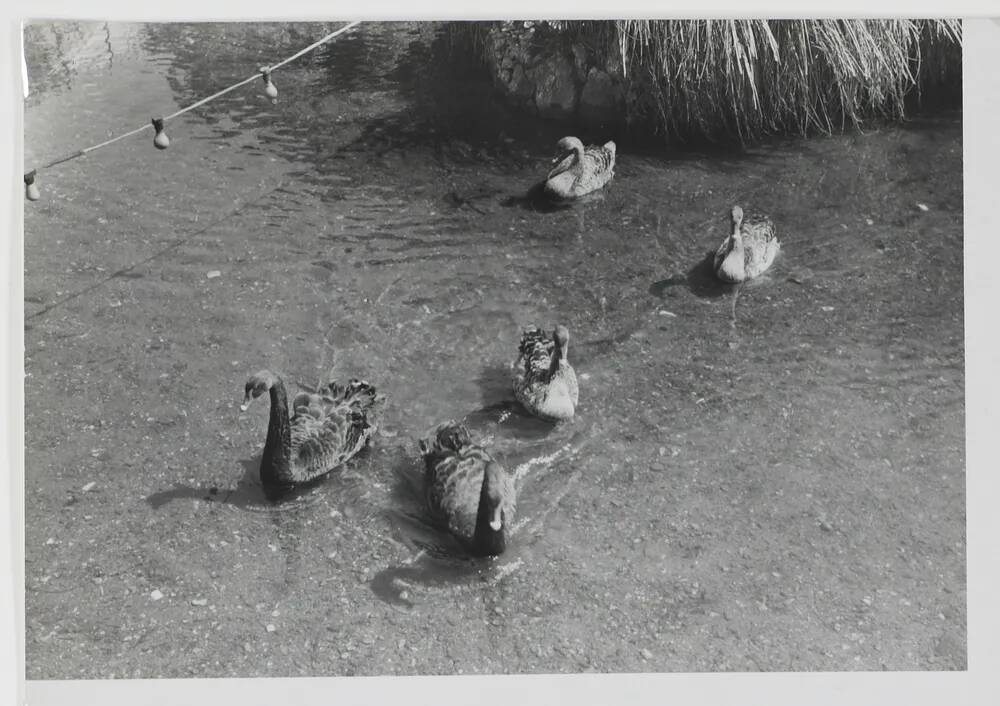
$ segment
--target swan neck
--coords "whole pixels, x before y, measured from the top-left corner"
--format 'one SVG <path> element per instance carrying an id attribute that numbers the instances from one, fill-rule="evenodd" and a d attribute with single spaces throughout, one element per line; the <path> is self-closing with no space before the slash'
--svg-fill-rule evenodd
<path id="1" fill-rule="evenodd" d="M 491 492 L 488 470 L 484 475 L 480 495 L 473 541 L 473 549 L 479 556 L 497 556 L 503 553 L 506 547 L 506 527 L 502 525 L 497 531 L 490 526 L 493 512 L 493 503 L 490 498 Z M 501 520 L 506 523 L 506 516 Z"/>
<path id="2" fill-rule="evenodd" d="M 287 476 L 289 469 L 291 438 L 286 388 L 279 378 L 269 390 L 270 398 L 270 413 L 267 437 L 262 456 L 260 472 L 262 485 L 280 485 Z"/>
<path id="3" fill-rule="evenodd" d="M 567 351 L 565 346 L 561 345 L 557 338 L 554 343 L 554 347 L 550 363 L 549 372 L 550 379 L 557 373 L 560 367 L 567 359 Z"/>

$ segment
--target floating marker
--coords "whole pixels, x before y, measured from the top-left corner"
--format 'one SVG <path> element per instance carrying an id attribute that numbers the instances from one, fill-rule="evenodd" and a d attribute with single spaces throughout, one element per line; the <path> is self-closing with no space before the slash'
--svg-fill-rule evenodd
<path id="1" fill-rule="evenodd" d="M 32 171 L 24 175 L 25 190 L 26 198 L 31 201 L 36 201 L 40 199 L 40 192 L 35 182 L 36 170 L 32 170 Z"/>
<path id="2" fill-rule="evenodd" d="M 164 130 L 164 122 L 162 118 L 152 118 L 152 124 L 156 132 L 153 142 L 155 147 L 162 150 L 169 148 L 170 141 Z"/>
<path id="3" fill-rule="evenodd" d="M 265 87 L 264 91 L 267 97 L 270 98 L 272 103 L 277 103 L 278 90 L 271 80 L 270 75 L 270 69 L 266 67 L 261 67 L 260 70 Z"/>

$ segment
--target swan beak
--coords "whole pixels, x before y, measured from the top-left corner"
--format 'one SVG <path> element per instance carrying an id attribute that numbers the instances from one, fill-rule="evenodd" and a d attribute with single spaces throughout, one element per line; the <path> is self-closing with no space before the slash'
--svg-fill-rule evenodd
<path id="1" fill-rule="evenodd" d="M 553 162 L 552 168 L 548 174 L 546 179 L 550 179 L 566 171 L 572 166 L 574 157 L 573 152 L 568 152 L 561 155 L 557 155 Z"/>
<path id="2" fill-rule="evenodd" d="M 502 516 L 501 511 L 498 507 L 493 513 L 493 516 L 489 524 L 490 528 L 494 531 L 500 531 L 503 525 L 502 522 Z"/>
<path id="3" fill-rule="evenodd" d="M 245 396 L 243 403 L 240 406 L 240 411 L 245 412 L 248 408 L 253 400 L 249 395 Z"/>

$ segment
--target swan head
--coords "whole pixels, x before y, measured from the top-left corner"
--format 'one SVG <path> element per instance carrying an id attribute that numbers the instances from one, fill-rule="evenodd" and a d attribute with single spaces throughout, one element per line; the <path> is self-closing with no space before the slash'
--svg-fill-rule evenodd
<path id="1" fill-rule="evenodd" d="M 569 340 L 569 332 L 566 326 L 559 324 L 561 325 L 557 325 L 553 333 L 553 337 L 555 344 L 555 353 L 560 360 L 564 360 L 566 359 Z"/>
<path id="2" fill-rule="evenodd" d="M 471 444 L 471 437 L 464 425 L 454 420 L 450 420 L 438 425 L 428 437 L 420 439 L 419 446 L 421 453 L 425 458 L 446 451 L 458 452 L 464 447 Z"/>
<path id="3" fill-rule="evenodd" d="M 557 144 L 557 151 L 555 156 L 552 161 L 553 167 L 546 178 L 551 179 L 569 170 L 577 161 L 579 157 L 584 151 L 584 147 L 581 141 L 575 137 L 563 137 Z"/>
<path id="4" fill-rule="evenodd" d="M 737 205 L 732 207 L 730 214 L 732 227 L 735 235 L 738 233 L 743 221 L 744 215 L 742 208 Z"/>
<path id="5" fill-rule="evenodd" d="M 568 152 L 583 151 L 584 149 L 583 143 L 577 138 L 572 136 L 568 136 L 560 139 L 557 144 L 557 149 L 562 155 Z"/>
<path id="6" fill-rule="evenodd" d="M 560 324 L 556 326 L 553 335 L 553 337 L 556 343 L 560 348 L 564 349 L 568 346 L 569 338 L 569 332 L 566 326 Z"/>
<path id="7" fill-rule="evenodd" d="M 241 411 L 246 411 L 252 401 L 270 390 L 277 381 L 277 377 L 274 373 L 264 370 L 250 376 L 245 385 L 245 394 L 243 402 L 240 407 Z"/>

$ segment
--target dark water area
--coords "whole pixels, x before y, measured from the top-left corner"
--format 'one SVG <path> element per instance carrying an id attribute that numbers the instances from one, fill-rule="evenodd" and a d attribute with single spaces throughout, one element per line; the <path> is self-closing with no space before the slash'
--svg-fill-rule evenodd
<path id="1" fill-rule="evenodd" d="M 615 179 L 606 190 L 571 208 L 541 208 L 525 194 L 547 169 L 560 127 L 515 116 L 498 102 L 481 70 L 444 60 L 447 37 L 430 23 L 365 24 L 275 73 L 279 101 L 270 104 L 257 81 L 167 123 L 171 149 L 155 151 L 149 131 L 39 174 L 43 200 L 25 205 L 25 420 L 26 650 L 28 679 L 661 671 L 953 670 L 966 668 L 962 115 L 942 112 L 892 127 L 711 155 L 640 150 L 621 140 Z M 170 114 L 304 47 L 337 25 L 118 25 L 59 23 L 32 27 L 27 52 L 32 91 L 25 108 L 26 168 Z M 278 506 L 265 501 L 256 475 L 268 417 L 263 405 L 239 412 L 246 377 L 264 367 L 281 373 L 290 388 L 358 375 L 390 397 L 384 429 L 355 462 Z M 417 438 L 445 419 L 461 418 L 518 479 L 518 522 L 510 551 L 495 561 L 471 561 L 424 519 Z M 555 426 L 526 417 L 513 402 L 508 371 L 522 326 L 560 322 L 571 330 L 570 357 L 580 377 L 581 404 L 574 422 Z M 705 263 L 721 240 L 734 202 L 768 213 L 777 224 L 783 252 L 768 275 L 739 289 L 720 286 Z"/>

